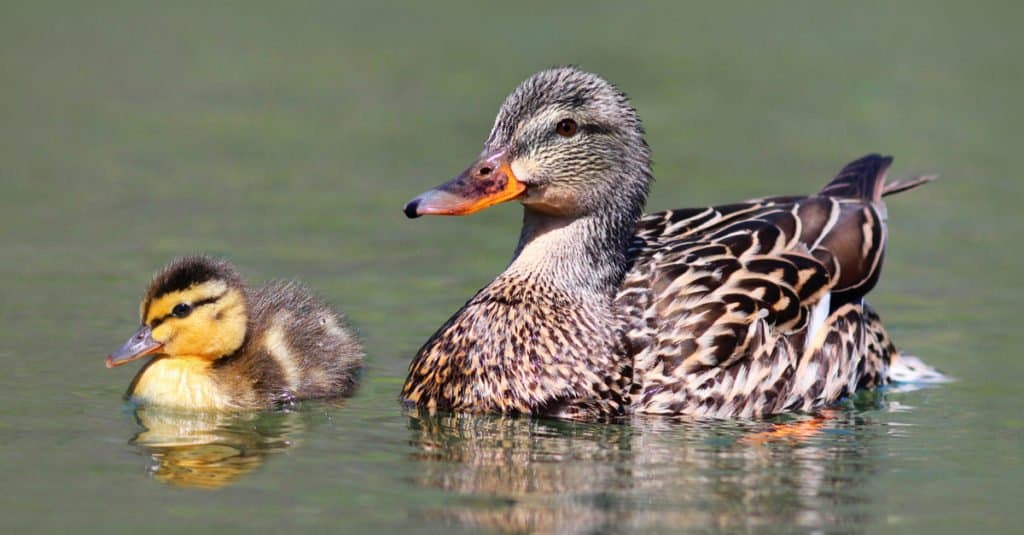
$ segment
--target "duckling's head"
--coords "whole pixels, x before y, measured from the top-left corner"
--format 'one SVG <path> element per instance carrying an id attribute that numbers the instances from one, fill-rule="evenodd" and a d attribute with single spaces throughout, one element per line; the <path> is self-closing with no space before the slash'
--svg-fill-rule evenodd
<path id="1" fill-rule="evenodd" d="M 163 355 L 167 357 L 196 358 L 212 361 L 236 351 L 244 341 L 248 321 L 244 288 L 240 275 L 228 262 L 204 256 L 192 256 L 177 259 L 155 275 L 140 306 L 141 326 L 126 343 L 107 358 L 106 365 L 111 368 L 151 355 Z"/>
<path id="2" fill-rule="evenodd" d="M 591 214 L 616 213 L 639 218 L 651 180 L 649 152 L 640 120 L 625 94 L 599 76 L 569 66 L 537 72 L 515 89 L 503 103 L 480 158 L 455 179 L 421 195 L 406 205 L 405 214 L 411 218 L 423 215 L 465 215 L 508 200 L 520 200 L 528 211 L 573 218 Z"/>

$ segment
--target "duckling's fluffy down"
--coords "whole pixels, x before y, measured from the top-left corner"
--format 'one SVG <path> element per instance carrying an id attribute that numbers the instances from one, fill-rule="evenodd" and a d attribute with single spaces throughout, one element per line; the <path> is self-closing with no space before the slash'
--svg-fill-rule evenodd
<path id="1" fill-rule="evenodd" d="M 363 350 L 344 317 L 313 296 L 305 286 L 297 282 L 276 281 L 260 288 L 247 290 L 247 301 L 250 315 L 245 342 L 235 354 L 216 361 L 213 368 L 220 373 L 249 378 L 259 399 L 279 401 L 299 399 L 348 396 L 355 390 L 362 365 Z"/>

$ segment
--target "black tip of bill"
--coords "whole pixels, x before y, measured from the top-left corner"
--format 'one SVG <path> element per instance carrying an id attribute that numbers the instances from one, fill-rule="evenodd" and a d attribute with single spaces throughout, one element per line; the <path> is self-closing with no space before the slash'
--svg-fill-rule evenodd
<path id="1" fill-rule="evenodd" d="M 420 217 L 420 214 L 418 212 L 418 208 L 420 201 L 418 198 L 411 201 L 405 205 L 403 211 L 407 218 L 411 219 Z"/>

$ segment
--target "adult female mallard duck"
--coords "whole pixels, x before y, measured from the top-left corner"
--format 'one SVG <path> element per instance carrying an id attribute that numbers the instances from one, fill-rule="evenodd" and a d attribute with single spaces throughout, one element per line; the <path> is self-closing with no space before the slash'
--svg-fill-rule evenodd
<path id="1" fill-rule="evenodd" d="M 572 68 L 555 68 L 532 75 L 504 101 L 479 159 L 455 179 L 410 201 L 404 209 L 406 216 L 469 214 L 501 202 L 517 200 L 524 205 L 524 221 L 514 259 L 505 271 L 479 292 L 426 342 L 413 361 L 401 396 L 404 402 L 432 410 L 529 414 L 576 418 L 606 418 L 629 412 L 727 417 L 758 417 L 791 410 L 808 410 L 828 404 L 856 390 L 886 383 L 890 365 L 898 355 L 876 313 L 862 300 L 878 280 L 886 243 L 886 209 L 881 196 L 916 187 L 932 177 L 886 184 L 884 174 L 893 159 L 871 154 L 848 165 L 816 195 L 759 199 L 717 207 L 677 210 L 641 215 L 652 177 L 649 152 L 638 116 L 623 93 L 600 77 Z"/>
<path id="2" fill-rule="evenodd" d="M 268 408 L 302 399 L 349 396 L 356 388 L 363 355 L 360 345 L 341 315 L 310 295 L 307 289 L 295 282 L 275 282 L 258 289 L 247 288 L 232 264 L 204 256 L 191 256 L 175 260 L 155 275 L 141 304 L 141 325 L 125 344 L 107 358 L 106 364 L 109 369 L 150 355 L 154 356 L 137 374 L 125 396 L 137 403 L 201 410 L 231 410 Z"/>

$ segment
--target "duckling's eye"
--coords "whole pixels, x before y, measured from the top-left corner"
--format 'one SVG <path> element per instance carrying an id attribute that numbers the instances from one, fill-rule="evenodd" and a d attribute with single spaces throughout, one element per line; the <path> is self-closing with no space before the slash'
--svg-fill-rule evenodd
<path id="1" fill-rule="evenodd" d="M 578 132 L 578 126 L 575 120 L 569 119 L 561 119 L 556 126 L 556 133 L 564 137 L 572 137 Z"/>
<path id="2" fill-rule="evenodd" d="M 189 315 L 192 310 L 192 306 L 187 303 L 179 303 L 173 308 L 171 313 L 174 317 L 179 318 L 183 318 Z"/>

